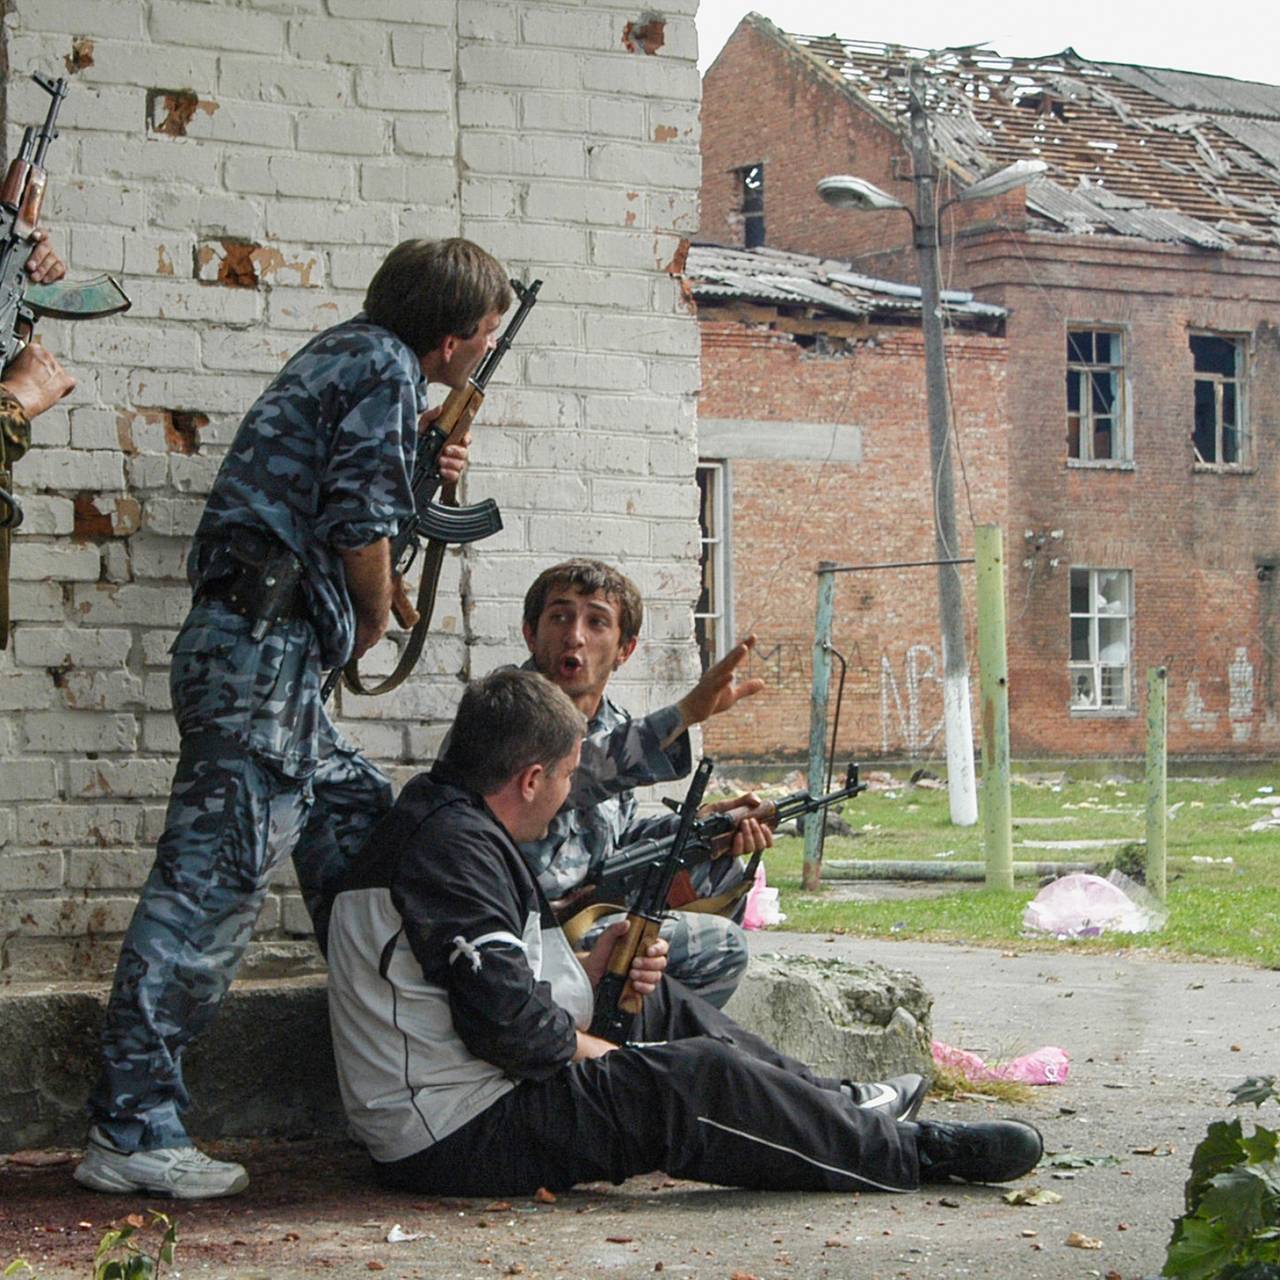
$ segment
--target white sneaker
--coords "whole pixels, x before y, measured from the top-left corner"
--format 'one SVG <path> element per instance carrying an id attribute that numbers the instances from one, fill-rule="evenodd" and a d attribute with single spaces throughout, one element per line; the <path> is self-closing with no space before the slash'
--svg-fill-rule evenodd
<path id="1" fill-rule="evenodd" d="M 236 1194 L 247 1188 L 249 1179 L 246 1170 L 238 1163 L 215 1161 L 194 1147 L 163 1148 L 129 1153 L 115 1148 L 96 1126 L 91 1129 L 86 1155 L 73 1172 L 76 1181 L 97 1191 L 117 1193 L 144 1192 L 184 1199 L 214 1198 Z"/>

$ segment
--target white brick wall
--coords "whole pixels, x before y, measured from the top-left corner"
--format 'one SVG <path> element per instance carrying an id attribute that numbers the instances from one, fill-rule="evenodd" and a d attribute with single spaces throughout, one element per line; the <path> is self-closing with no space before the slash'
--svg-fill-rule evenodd
<path id="1" fill-rule="evenodd" d="M 519 597 L 540 567 L 584 551 L 621 560 L 650 601 L 649 647 L 623 672 L 622 697 L 639 710 L 669 700 L 694 673 L 689 607 L 697 591 L 693 424 L 698 335 L 665 270 L 697 215 L 697 87 L 692 0 L 665 5 L 665 45 L 653 56 L 626 51 L 623 30 L 653 11 L 612 0 L 13 0 L 5 20 L 7 155 L 46 102 L 26 73 L 63 74 L 75 39 L 93 60 L 76 73 L 53 148 L 47 218 L 76 278 L 107 269 L 120 275 L 135 304 L 130 315 L 90 325 L 43 324 L 42 335 L 80 379 L 73 397 L 36 423 L 36 445 L 15 474 L 28 517 L 14 551 L 13 642 L 0 656 L 0 969 L 11 978 L 108 970 L 161 823 L 177 738 L 168 710 L 167 649 L 188 605 L 181 564 L 207 488 L 242 412 L 306 335 L 356 311 L 366 282 L 389 246 L 410 235 L 465 234 L 498 253 L 515 276 L 544 279 L 540 302 L 481 412 L 468 493 L 500 500 L 507 528 L 484 546 L 449 556 L 433 639 L 407 692 L 385 700 L 345 699 L 345 728 L 400 781 L 435 751 L 464 679 L 521 656 Z M 305 926 L 287 875 L 259 921 L 259 936 L 296 936 Z M 218 284 L 227 239 L 253 242 L 257 289 Z M 157 130 L 184 100 L 190 117 L 183 137 Z M 395 649 L 384 643 L 368 665 L 389 668 Z"/>

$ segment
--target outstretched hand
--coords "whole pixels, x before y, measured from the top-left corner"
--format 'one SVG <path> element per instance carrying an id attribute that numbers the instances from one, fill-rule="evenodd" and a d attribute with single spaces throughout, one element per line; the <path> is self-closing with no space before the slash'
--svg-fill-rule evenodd
<path id="1" fill-rule="evenodd" d="M 683 720 L 682 731 L 730 708 L 743 698 L 753 696 L 765 687 L 765 681 L 759 677 L 737 681 L 737 671 L 747 659 L 756 641 L 755 635 L 748 635 L 723 658 L 707 670 L 695 686 L 676 704 Z"/>

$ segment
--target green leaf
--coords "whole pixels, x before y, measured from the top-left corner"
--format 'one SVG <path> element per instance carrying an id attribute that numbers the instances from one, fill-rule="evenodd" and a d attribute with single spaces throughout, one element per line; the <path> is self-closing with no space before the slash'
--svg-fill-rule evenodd
<path id="1" fill-rule="evenodd" d="M 129 1258 L 125 1264 L 123 1274 L 124 1280 L 150 1280 L 154 1271 L 154 1263 L 151 1257 L 142 1253 L 138 1253 Z"/>
<path id="2" fill-rule="evenodd" d="M 1187 1212 L 1194 1213 L 1212 1177 L 1247 1162 L 1243 1139 L 1242 1129 L 1238 1118 L 1230 1121 L 1215 1121 L 1208 1126 L 1205 1137 L 1196 1148 L 1192 1157 L 1190 1173 L 1185 1190 Z"/>
<path id="3" fill-rule="evenodd" d="M 1261 1164 L 1275 1160 L 1280 1143 L 1280 1134 L 1268 1128 L 1256 1126 L 1252 1134 L 1242 1139 L 1242 1144 L 1250 1164 Z"/>
<path id="4" fill-rule="evenodd" d="M 1280 1101 L 1280 1095 L 1276 1089 L 1276 1077 L 1272 1075 L 1250 1077 L 1230 1091 L 1233 1105 L 1244 1105 L 1252 1103 L 1259 1108 L 1266 1100 Z"/>
<path id="5" fill-rule="evenodd" d="M 106 1262 L 95 1274 L 95 1280 L 125 1280 L 125 1275 L 123 1267 L 119 1261 L 112 1260 Z"/>
<path id="6" fill-rule="evenodd" d="M 1256 1176 L 1252 1167 L 1246 1166 L 1213 1176 L 1201 1199 L 1195 1215 L 1200 1218 L 1214 1220 L 1224 1236 L 1236 1242 L 1243 1242 L 1255 1231 L 1267 1225 L 1268 1217 L 1266 1212 L 1268 1189 L 1266 1179 Z"/>
<path id="7" fill-rule="evenodd" d="M 21 1270 L 30 1271 L 34 1273 L 34 1268 L 22 1258 L 16 1258 L 8 1264 L 0 1275 L 6 1277 L 17 1274 Z"/>
<path id="8" fill-rule="evenodd" d="M 1162 1274 L 1168 1277 L 1180 1277 L 1184 1280 L 1212 1280 L 1231 1260 L 1235 1249 L 1217 1224 L 1189 1215 L 1179 1220 L 1175 1227 L 1175 1238 L 1169 1247 Z"/>

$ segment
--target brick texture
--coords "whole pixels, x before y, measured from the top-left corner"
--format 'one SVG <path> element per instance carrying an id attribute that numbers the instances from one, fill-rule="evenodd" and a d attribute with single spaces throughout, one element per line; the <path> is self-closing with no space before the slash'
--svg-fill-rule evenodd
<path id="1" fill-rule="evenodd" d="M 1158 663 L 1169 668 L 1169 752 L 1184 757 L 1274 757 L 1280 744 L 1280 569 L 1280 472 L 1276 450 L 1280 420 L 1280 251 L 1257 246 L 1213 253 L 1119 236 L 1068 236 L 1030 229 L 1019 191 L 952 209 L 941 235 L 943 281 L 1010 309 L 1000 381 L 988 381 L 960 342 L 950 343 L 958 421 L 998 428 L 966 451 L 974 511 L 1005 528 L 1011 731 L 1014 755 L 1063 757 L 1134 756 L 1143 752 L 1145 672 Z M 743 244 L 739 168 L 763 163 L 765 239 L 772 247 L 849 259 L 865 274 L 910 281 L 914 272 L 907 219 L 900 213 L 855 214 L 828 209 L 814 193 L 819 178 L 842 171 L 866 178 L 912 204 L 905 143 L 827 78 L 745 23 L 730 40 L 704 81 L 702 240 Z M 877 464 L 876 436 L 896 439 L 894 425 L 923 380 L 904 355 L 901 381 L 865 404 L 867 460 L 831 504 L 855 512 L 857 540 L 832 530 L 793 551 L 795 541 L 742 527 L 757 487 L 747 466 L 733 468 L 739 629 L 760 617 L 766 639 L 779 606 L 757 600 L 759 567 L 784 561 L 796 570 L 765 575 L 812 624 L 812 566 L 819 558 L 910 559 L 931 546 L 922 473 Z M 1126 711 L 1090 715 L 1070 710 L 1068 587 L 1071 566 L 1130 570 L 1134 586 L 1131 705 Z M 901 655 L 926 637 L 930 601 L 875 578 L 840 584 L 836 641 L 850 656 L 850 681 L 868 686 L 847 742 L 875 747 L 877 725 L 903 718 L 876 667 L 885 654 L 905 689 Z M 1067 461 L 1065 375 L 1067 328 L 1097 326 L 1122 331 L 1133 429 L 1133 461 L 1126 467 L 1081 466 Z M 1252 464 L 1226 473 L 1196 466 L 1193 449 L 1193 373 L 1188 334 L 1206 330 L 1236 337 L 1246 345 Z M 704 415 L 760 418 L 755 380 L 743 385 L 738 348 L 704 320 Z M 721 752 L 750 758 L 769 745 L 801 754 L 808 711 L 796 693 L 791 723 L 716 729 Z M 780 502 L 837 488 L 830 472 L 809 467 L 781 489 Z M 804 377 L 779 383 L 807 400 L 824 395 L 819 362 L 797 363 Z M 807 639 L 791 657 L 797 691 L 808 677 Z M 859 353 L 854 366 L 887 358 Z"/>
<path id="2" fill-rule="evenodd" d="M 464 678 L 521 655 L 518 601 L 528 580 L 549 562 L 590 549 L 617 556 L 644 582 L 654 604 L 653 640 L 676 656 L 653 687 L 634 677 L 626 697 L 636 708 L 668 701 L 696 668 L 689 607 L 696 590 L 696 538 L 671 555 L 670 529 L 696 530 L 691 448 L 697 332 L 665 270 L 694 221 L 699 175 L 692 3 L 667 16 L 665 45 L 652 55 L 628 52 L 623 32 L 637 13 L 602 0 L 539 0 L 518 6 L 388 0 L 243 5 L 233 0 L 21 0 L 8 6 L 3 36 L 10 74 L 3 86 L 8 155 L 46 102 L 25 73 L 70 74 L 71 91 L 52 150 L 46 218 L 75 278 L 113 270 L 135 301 L 131 314 L 92 324 L 42 323 L 41 337 L 77 374 L 77 391 L 36 423 L 36 446 L 16 469 L 15 484 L 30 514 L 14 549 L 14 639 L 0 655 L 1 765 L 0 972 L 86 976 L 109 968 L 161 818 L 177 739 L 167 712 L 166 651 L 188 605 L 182 564 L 201 503 L 245 407 L 308 334 L 358 310 L 364 287 L 386 250 L 406 236 L 464 234 L 498 252 L 514 276 L 545 279 L 540 302 L 481 410 L 466 498 L 500 495 L 507 528 L 489 544 L 451 554 L 428 653 L 403 699 L 340 704 L 352 736 L 400 780 L 435 752 Z M 304 926 L 293 889 L 282 883 L 264 911 L 257 935 L 271 947 Z M 683 436 L 689 466 L 672 477 L 662 432 Z"/>

